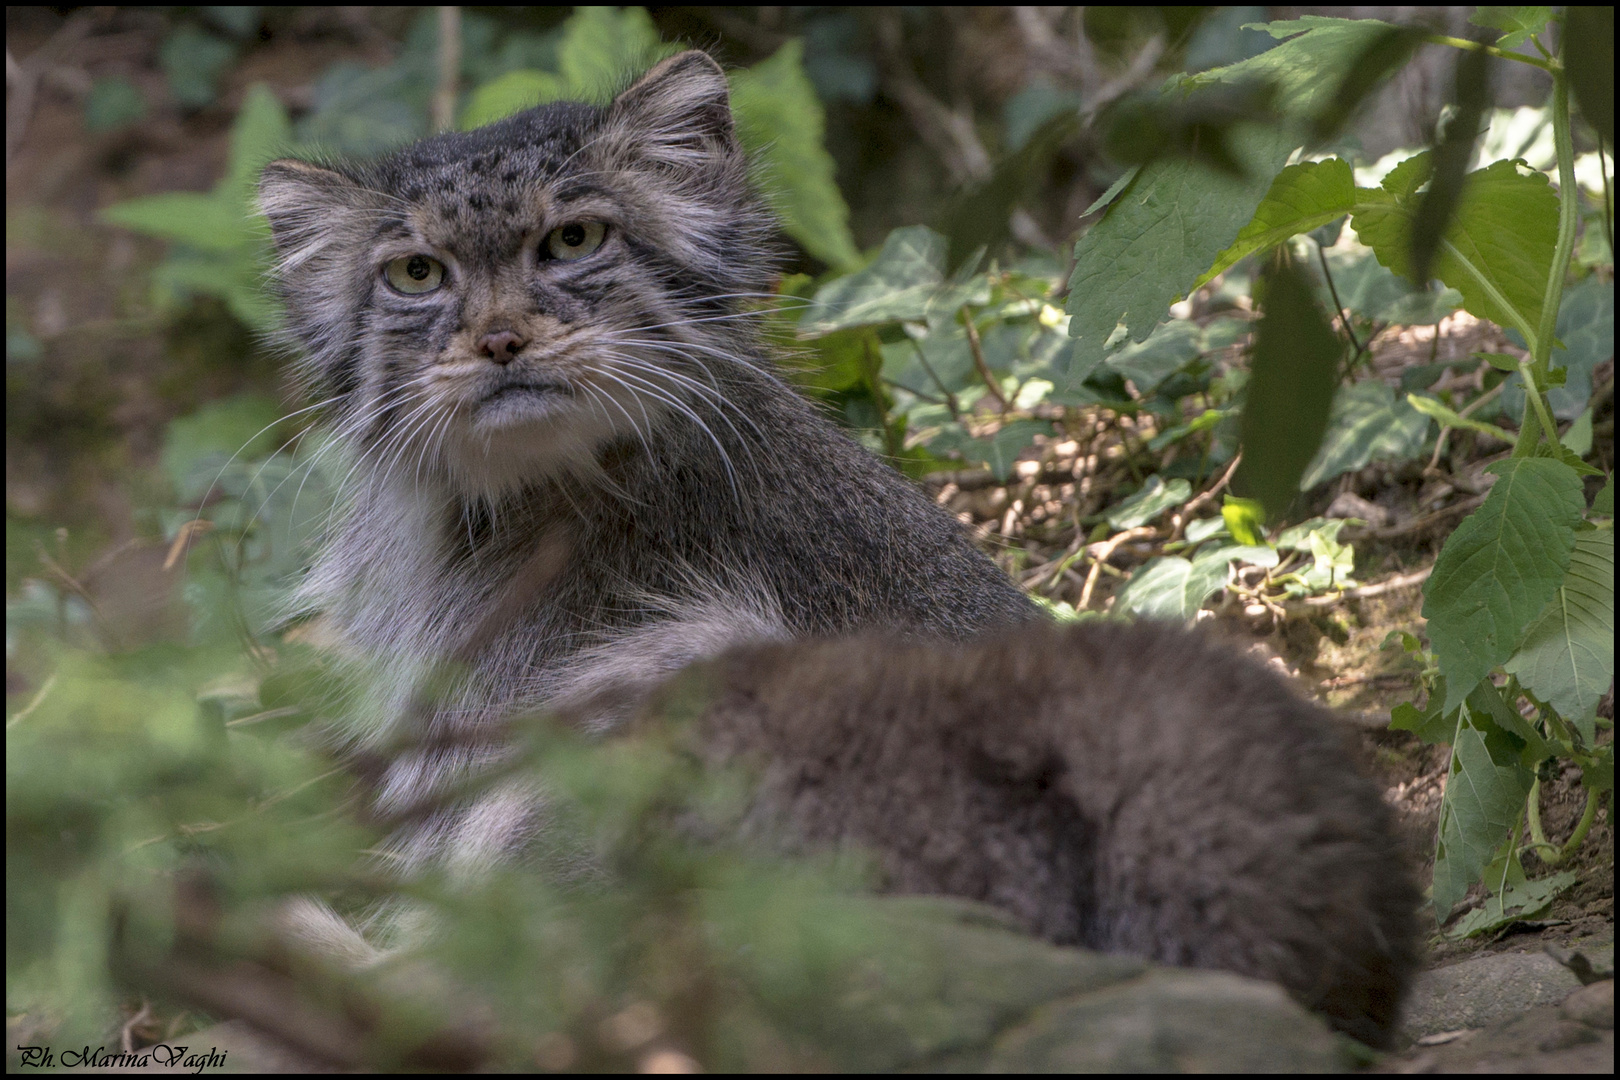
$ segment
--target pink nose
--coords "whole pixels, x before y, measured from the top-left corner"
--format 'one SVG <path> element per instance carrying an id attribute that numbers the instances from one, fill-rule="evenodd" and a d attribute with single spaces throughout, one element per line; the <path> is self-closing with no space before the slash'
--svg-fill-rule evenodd
<path id="1" fill-rule="evenodd" d="M 478 346 L 480 352 L 497 363 L 504 365 L 512 361 L 520 350 L 527 345 L 527 340 L 510 331 L 500 331 L 487 334 L 480 339 Z"/>

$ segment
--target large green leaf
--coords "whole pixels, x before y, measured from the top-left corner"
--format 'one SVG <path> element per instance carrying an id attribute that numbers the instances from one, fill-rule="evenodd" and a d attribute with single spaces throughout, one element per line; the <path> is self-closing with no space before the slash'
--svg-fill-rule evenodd
<path id="1" fill-rule="evenodd" d="M 248 90 L 232 127 L 226 182 L 235 198 L 245 205 L 252 206 L 256 198 L 259 175 L 268 161 L 291 152 L 293 139 L 291 123 L 285 110 L 268 86 L 256 82 Z"/>
<path id="2" fill-rule="evenodd" d="M 965 303 L 984 303 L 988 299 L 982 274 L 962 285 L 947 284 L 943 272 L 947 242 L 943 236 L 924 226 L 910 226 L 892 231 L 875 261 L 864 269 L 836 280 L 819 290 L 801 318 L 799 333 L 814 337 L 845 327 L 908 320 L 920 320 L 948 314 Z"/>
<path id="3" fill-rule="evenodd" d="M 1460 306 L 1463 298 L 1457 291 L 1443 286 L 1437 289 L 1419 290 L 1381 264 L 1371 250 L 1358 244 L 1352 249 L 1332 249 L 1323 253 L 1332 277 L 1333 291 L 1329 292 L 1324 281 L 1319 300 L 1332 304 L 1335 295 L 1343 307 L 1368 319 L 1401 325 L 1433 325 Z"/>
<path id="4" fill-rule="evenodd" d="M 1111 508 L 1107 515 L 1108 522 L 1114 529 L 1123 530 L 1142 525 L 1154 519 L 1165 510 L 1187 501 L 1191 493 L 1190 483 L 1185 479 L 1173 479 L 1167 483 L 1157 474 L 1151 476 L 1139 491 Z"/>
<path id="5" fill-rule="evenodd" d="M 1229 573 L 1229 563 L 1238 549 L 1233 545 L 1200 554 L 1193 561 L 1177 556 L 1157 556 L 1135 572 L 1116 598 L 1113 607 L 1114 614 L 1132 614 L 1147 618 L 1188 620 L 1195 615 L 1205 600 L 1225 586 Z"/>
<path id="6" fill-rule="evenodd" d="M 567 85 L 561 77 L 553 73 L 529 69 L 520 69 L 508 72 L 482 85 L 470 95 L 458 121 L 461 130 L 469 130 L 489 124 L 520 111 L 567 97 Z"/>
<path id="7" fill-rule="evenodd" d="M 1433 882 L 1433 902 L 1438 918 L 1443 921 L 1476 881 L 1517 822 L 1534 775 L 1516 763 L 1500 764 L 1492 759 L 1484 734 L 1469 724 L 1459 724 L 1447 785 L 1442 801 Z"/>
<path id="8" fill-rule="evenodd" d="M 835 181 L 835 164 L 823 145 L 825 122 L 822 106 L 803 68 L 801 42 L 793 39 L 782 46 L 771 58 L 731 76 L 732 103 L 740 137 L 759 165 L 759 179 L 767 197 L 782 218 L 784 229 L 811 254 L 838 269 L 849 270 L 860 261 L 848 225 L 848 209 Z"/>
<path id="9" fill-rule="evenodd" d="M 1566 289 L 1560 307 L 1556 336 L 1561 345 L 1555 345 L 1549 360 L 1549 367 L 1565 369 L 1564 383 L 1547 389 L 1547 398 L 1555 417 L 1573 420 L 1585 410 L 1591 396 L 1593 368 L 1614 355 L 1614 282 L 1595 275 Z M 1500 400 L 1504 413 L 1512 418 L 1522 415 L 1524 400 L 1522 376 L 1515 370 L 1503 383 Z M 1522 346 L 1523 338 L 1510 329 L 1507 336 Z"/>
<path id="10" fill-rule="evenodd" d="M 1301 233 L 1310 231 L 1350 213 L 1354 207 L 1355 195 L 1354 176 L 1348 163 L 1337 157 L 1318 162 L 1307 162 L 1285 167 L 1275 178 L 1251 221 L 1242 228 L 1233 244 L 1219 255 L 1210 269 L 1198 278 L 1195 287 L 1206 283 L 1247 255 L 1270 248 Z"/>
<path id="11" fill-rule="evenodd" d="M 1149 394 L 1164 380 L 1202 354 L 1204 347 L 1203 333 L 1195 322 L 1178 319 L 1161 325 L 1143 341 L 1127 345 L 1110 354 L 1106 361 L 1107 366 L 1125 378 L 1131 379 L 1140 394 Z"/>
<path id="12" fill-rule="evenodd" d="M 1239 489 L 1259 499 L 1273 519 L 1280 518 L 1298 494 L 1301 477 L 1319 449 L 1328 422 L 1344 346 L 1318 310 L 1308 283 L 1297 270 L 1284 264 L 1266 273 L 1264 311 L 1256 332 L 1241 429 L 1244 458 L 1237 478 Z"/>
<path id="13" fill-rule="evenodd" d="M 1070 335 L 1077 339 L 1070 365 L 1068 390 L 1077 388 L 1106 356 L 1105 344 L 1123 323 L 1131 341 L 1143 341 L 1165 317 L 1169 305 L 1189 292 L 1206 269 L 1249 220 L 1294 143 L 1290 135 L 1273 127 L 1242 132 L 1232 143 L 1249 169 L 1247 178 L 1234 178 L 1183 159 L 1162 159 L 1146 164 L 1109 207 L 1106 216 L 1079 238 L 1075 248 L 1075 268 L 1069 283 Z"/>
<path id="14" fill-rule="evenodd" d="M 1147 163 L 1111 203 L 1106 216 L 1077 241 L 1068 306 L 1071 336 L 1078 339 L 1070 368 L 1070 389 L 1084 381 L 1106 354 L 1106 345 L 1120 324 L 1127 328 L 1129 341 L 1142 341 L 1164 317 L 1169 304 L 1186 294 L 1253 218 L 1279 169 L 1304 136 L 1277 124 L 1236 131 L 1227 148 L 1243 167 L 1243 179 L 1210 169 L 1183 158 L 1163 158 Z M 1390 25 L 1372 20 L 1349 20 L 1310 16 L 1252 27 L 1286 40 L 1258 56 L 1176 80 L 1166 94 L 1192 94 L 1206 88 L 1270 85 L 1277 107 L 1300 119 L 1300 129 L 1333 97 L 1345 74 L 1373 43 L 1389 35 Z"/>
<path id="15" fill-rule="evenodd" d="M 147 196 L 112 205 L 101 212 L 104 220 L 158 238 L 181 242 L 203 251 L 230 252 L 241 245 L 247 225 L 248 209 L 245 204 L 208 195 L 186 192 L 171 192 Z"/>
<path id="16" fill-rule="evenodd" d="M 1462 522 L 1446 542 L 1424 587 L 1427 630 L 1448 685 L 1445 712 L 1457 706 L 1491 669 L 1509 658 L 1530 622 L 1539 615 L 1563 581 L 1574 544 L 1574 530 L 1585 508 L 1580 477 L 1568 466 L 1554 459 L 1525 457 L 1507 459 L 1488 468 L 1499 477 L 1482 507 Z"/>
<path id="17" fill-rule="evenodd" d="M 1560 714 L 1578 725 L 1588 745 L 1595 743 L 1594 715 L 1597 703 L 1610 686 L 1614 670 L 1614 532 L 1608 528 L 1578 533 L 1564 581 L 1538 620 L 1531 626 L 1517 652 L 1503 665 L 1537 697 L 1556 708 Z"/>
<path id="18" fill-rule="evenodd" d="M 1516 50 L 1532 37 L 1542 32 L 1551 18 L 1552 10 L 1550 6 L 1492 6 L 1477 8 L 1469 17 L 1469 22 L 1473 25 L 1502 31 L 1502 35 L 1493 43 L 1499 48 L 1505 50 Z"/>
<path id="19" fill-rule="evenodd" d="M 275 399 L 255 394 L 242 394 L 211 402 L 193 414 L 172 420 L 166 429 L 162 458 L 163 470 L 185 501 L 200 499 L 220 473 L 221 466 L 236 454 L 251 458 L 264 455 L 274 448 L 273 429 L 284 411 Z"/>
<path id="20" fill-rule="evenodd" d="M 1339 388 L 1334 398 L 1327 430 L 1319 450 L 1300 480 L 1299 487 L 1303 491 L 1345 473 L 1359 469 L 1375 460 L 1404 460 L 1419 452 L 1429 429 L 1429 419 L 1403 399 L 1398 399 L 1391 388 L 1377 378 Z"/>
<path id="21" fill-rule="evenodd" d="M 1217 83 L 1245 84 L 1258 81 L 1269 83 L 1276 88 L 1279 107 L 1292 116 L 1313 117 L 1341 93 L 1342 78 L 1366 54 L 1368 47 L 1387 39 L 1391 31 L 1400 29 L 1376 20 L 1356 20 L 1308 15 L 1296 19 L 1244 25 L 1244 29 L 1260 30 L 1282 42 L 1264 52 L 1240 62 L 1192 75 L 1186 81 L 1189 86 Z"/>
<path id="22" fill-rule="evenodd" d="M 560 74 L 571 97 L 604 100 L 618 88 L 626 73 L 643 70 L 657 60 L 678 50 L 679 46 L 664 44 L 646 9 L 639 7 L 579 6 L 565 23 L 558 51 Z"/>
<path id="23" fill-rule="evenodd" d="M 153 275 L 154 294 L 160 305 L 173 297 L 189 294 L 214 295 L 224 300 L 245 324 L 261 330 L 274 326 L 278 310 L 262 289 L 262 276 L 268 265 L 269 230 L 254 201 L 257 176 L 266 162 L 291 150 L 291 128 L 285 111 L 266 85 L 250 86 L 233 127 L 226 174 L 209 193 L 165 193 L 118 203 L 101 211 L 108 222 L 185 245 L 171 252 Z"/>
<path id="24" fill-rule="evenodd" d="M 1528 342 L 1534 339 L 1556 239 L 1558 201 L 1545 176 L 1511 161 L 1499 161 L 1469 175 L 1434 262 L 1431 274 L 1462 294 L 1464 307 L 1473 315 L 1520 331 Z M 1427 153 L 1404 163 L 1385 178 L 1382 192 L 1360 188 L 1353 223 L 1360 240 L 1373 248 L 1382 264 L 1411 279 L 1411 233 L 1419 186 L 1426 177 Z"/>

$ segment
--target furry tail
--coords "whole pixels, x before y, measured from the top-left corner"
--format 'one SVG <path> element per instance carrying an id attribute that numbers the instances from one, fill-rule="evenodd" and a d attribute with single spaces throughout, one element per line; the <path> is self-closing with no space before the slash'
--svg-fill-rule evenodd
<path id="1" fill-rule="evenodd" d="M 1303 700 L 1265 667 L 1199 636 L 1169 627 L 1092 622 L 1065 628 L 1034 626 L 955 645 L 858 639 L 748 647 L 728 654 L 707 669 L 714 697 L 695 733 L 709 761 L 748 760 L 758 765 L 762 779 L 744 829 L 787 844 L 855 844 L 875 852 L 894 891 L 949 894 L 994 903 L 1049 940 L 1141 955 L 1170 964 L 1217 968 L 1274 980 L 1350 1034 L 1374 1046 L 1387 1043 L 1417 958 L 1417 891 L 1405 869 L 1390 817 L 1374 785 L 1356 773 L 1329 713 Z"/>

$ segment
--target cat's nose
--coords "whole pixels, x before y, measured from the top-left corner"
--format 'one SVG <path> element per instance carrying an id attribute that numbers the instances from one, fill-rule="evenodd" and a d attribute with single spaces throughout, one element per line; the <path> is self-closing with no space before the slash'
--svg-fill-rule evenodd
<path id="1" fill-rule="evenodd" d="M 484 335 L 478 342 L 478 348 L 480 352 L 498 364 L 504 365 L 512 361 L 520 350 L 528 344 L 526 339 L 511 331 L 504 330 Z"/>

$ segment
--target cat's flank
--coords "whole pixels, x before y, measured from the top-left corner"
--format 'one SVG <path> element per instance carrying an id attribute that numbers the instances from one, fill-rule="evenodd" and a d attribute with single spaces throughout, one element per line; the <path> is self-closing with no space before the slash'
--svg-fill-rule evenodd
<path id="1" fill-rule="evenodd" d="M 321 611 L 371 670 L 374 693 L 348 717 L 347 743 L 374 767 L 376 809 L 401 823 L 395 851 L 405 866 L 437 860 L 468 871 L 517 851 L 538 829 L 533 793 L 512 783 L 469 806 L 445 807 L 444 792 L 505 752 L 505 721 L 538 705 L 559 708 L 600 729 L 622 720 L 673 671 L 739 647 L 736 690 L 774 701 L 767 723 L 733 707 L 706 729 L 714 745 L 763 754 L 768 777 L 825 771 L 854 822 L 896 801 L 894 778 L 839 750 L 873 743 L 927 761 L 934 742 L 990 747 L 918 785 L 895 829 L 804 827 L 803 841 L 859 840 L 896 865 L 895 887 L 958 893 L 1001 904 L 1042 934 L 1274 978 L 1366 1039 L 1386 1033 L 1411 966 L 1413 902 L 1381 805 L 1318 728 L 1324 721 L 1262 671 L 1226 678 L 1216 653 L 1183 634 L 1098 627 L 1054 641 L 1008 628 L 1038 620 L 1034 605 L 963 535 L 956 521 L 827 421 L 778 376 L 759 338 L 749 302 L 771 288 L 771 220 L 749 188 L 721 70 L 702 52 L 665 59 L 606 106 L 552 103 L 468 133 L 435 136 L 370 163 L 274 161 L 259 188 L 280 257 L 279 282 L 304 359 L 300 374 L 353 459 L 333 531 L 299 594 L 304 610 Z M 1189 894 L 1174 918 L 1158 920 L 1130 880 L 1231 898 L 1272 891 L 1303 916 L 1267 932 Z M 1276 789 L 1303 838 L 1326 837 L 1299 870 L 1217 838 L 1265 832 L 1266 800 L 1226 798 Z M 1217 727 L 1258 743 L 1226 771 L 1153 768 L 1154 747 L 1170 751 Z M 927 688 L 956 668 L 984 673 L 976 694 L 1006 696 L 1004 709 Z M 842 648 L 871 659 L 855 681 L 805 677 Z M 1072 673 L 1029 680 L 1015 659 L 1026 639 L 1051 669 L 1072 649 Z M 986 808 L 966 834 L 953 823 L 964 799 Z M 1118 816 L 1125 804 L 1163 814 L 1150 829 Z M 1148 743 L 1121 734 L 1134 715 L 1154 728 Z M 1146 641 L 1157 659 L 1148 673 L 1132 652 Z M 802 644 L 861 632 L 862 645 Z"/>

